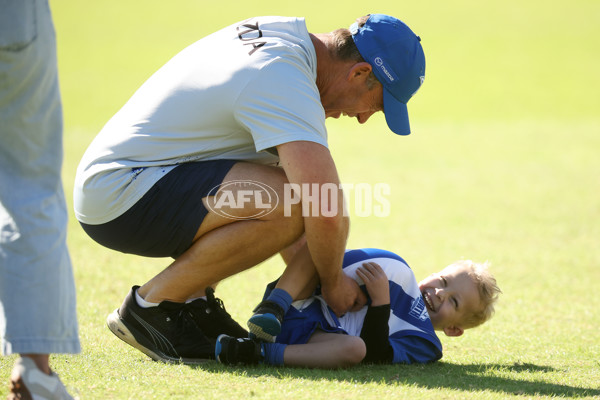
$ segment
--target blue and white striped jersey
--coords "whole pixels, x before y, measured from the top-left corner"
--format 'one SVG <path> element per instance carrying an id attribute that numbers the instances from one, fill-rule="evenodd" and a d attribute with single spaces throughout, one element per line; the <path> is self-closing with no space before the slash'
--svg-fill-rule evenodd
<path id="1" fill-rule="evenodd" d="M 380 265 L 388 277 L 390 288 L 390 302 L 389 333 L 388 340 L 393 350 L 392 363 L 424 363 L 439 360 L 442 356 L 442 345 L 435 333 L 413 272 L 404 260 L 393 252 L 377 249 L 360 249 L 358 250 L 348 250 L 345 254 L 343 265 L 345 273 L 355 279 L 366 292 L 363 282 L 356 274 L 356 269 L 366 262 L 374 262 Z M 321 296 L 317 295 L 309 299 L 295 302 L 284 318 L 281 334 L 277 336 L 277 342 L 291 344 L 306 343 L 316 328 L 329 332 L 345 332 L 351 335 L 360 336 L 368 309 L 368 305 L 356 312 L 350 312 L 339 318 L 328 308 Z"/>

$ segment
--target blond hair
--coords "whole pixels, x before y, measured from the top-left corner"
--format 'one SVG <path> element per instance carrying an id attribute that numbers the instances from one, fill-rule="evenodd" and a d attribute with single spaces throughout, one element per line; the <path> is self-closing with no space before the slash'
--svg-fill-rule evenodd
<path id="1" fill-rule="evenodd" d="M 476 284 L 479 294 L 481 307 L 467 315 L 463 323 L 465 329 L 475 327 L 481 325 L 492 317 L 495 311 L 495 304 L 497 301 L 500 293 L 502 293 L 494 277 L 489 270 L 489 262 L 477 263 L 470 260 L 459 260 L 450 266 L 457 266 L 465 268 L 467 273 Z"/>

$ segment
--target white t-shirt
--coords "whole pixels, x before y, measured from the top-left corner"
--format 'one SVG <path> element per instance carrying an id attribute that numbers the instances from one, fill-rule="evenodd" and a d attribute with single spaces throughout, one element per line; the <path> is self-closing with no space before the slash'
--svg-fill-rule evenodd
<path id="1" fill-rule="evenodd" d="M 243 160 L 264 164 L 278 163 L 276 152 L 267 151 L 280 144 L 295 141 L 312 141 L 327 147 L 325 115 L 316 83 L 316 54 L 303 18 L 271 17 L 256 17 L 227 27 L 194 43 L 178 54 L 147 80 L 115 116 L 107 123 L 88 148 L 78 167 L 74 191 L 74 206 L 77 220 L 89 224 L 100 224 L 111 221 L 129 209 L 162 177 L 179 164 L 192 161 L 224 159 Z"/>

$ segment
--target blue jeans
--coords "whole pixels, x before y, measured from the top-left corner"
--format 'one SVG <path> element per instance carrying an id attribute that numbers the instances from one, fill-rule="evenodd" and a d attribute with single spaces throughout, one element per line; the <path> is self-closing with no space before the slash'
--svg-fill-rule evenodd
<path id="1" fill-rule="evenodd" d="M 76 353 L 80 351 L 76 310 L 76 296 L 72 267 L 66 243 L 67 213 L 61 178 L 62 150 L 62 109 L 58 84 L 55 32 L 47 0 L 0 0 L 0 333 L 2 354 L 21 353 Z"/>

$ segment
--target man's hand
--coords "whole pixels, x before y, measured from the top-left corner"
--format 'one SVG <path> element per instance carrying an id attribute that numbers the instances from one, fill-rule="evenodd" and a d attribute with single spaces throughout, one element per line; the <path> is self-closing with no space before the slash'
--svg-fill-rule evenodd
<path id="1" fill-rule="evenodd" d="M 374 306 L 390 304 L 389 282 L 387 276 L 381 267 L 381 266 L 373 262 L 364 263 L 356 270 L 357 276 L 361 278 L 365 284 L 370 297 L 371 297 L 371 305 Z"/>
<path id="2" fill-rule="evenodd" d="M 367 300 L 366 296 L 359 287 L 355 280 L 342 273 L 342 279 L 334 286 L 322 286 L 321 291 L 324 299 L 337 316 L 342 316 L 347 312 L 361 309 L 366 304 Z"/>

